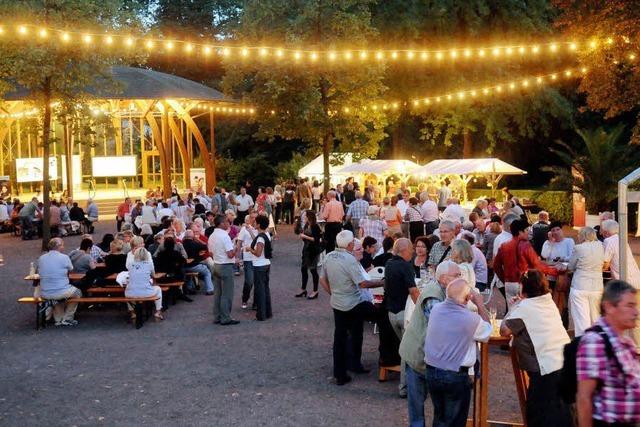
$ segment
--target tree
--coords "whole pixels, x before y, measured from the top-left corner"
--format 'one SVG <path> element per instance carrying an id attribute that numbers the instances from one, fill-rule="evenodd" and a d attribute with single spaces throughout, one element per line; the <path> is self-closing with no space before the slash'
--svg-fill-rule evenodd
<path id="1" fill-rule="evenodd" d="M 580 59 L 584 66 L 589 69 L 588 75 L 582 79 L 579 89 L 587 94 L 588 108 L 605 113 L 605 118 L 614 118 L 631 111 L 636 117 L 636 123 L 633 129 L 632 143 L 640 145 L 640 57 L 640 8 L 637 1 L 613 0 L 604 1 L 596 0 L 555 0 L 556 4 L 562 12 L 557 22 L 557 27 L 566 32 L 567 37 L 572 37 L 583 42 Z M 595 43 L 594 48 L 590 46 L 591 41 Z"/>
<path id="2" fill-rule="evenodd" d="M 47 247 L 50 236 L 50 221 L 49 202 L 51 185 L 49 179 L 49 161 L 51 142 L 51 121 L 54 100 L 62 108 L 71 106 L 92 97 L 87 88 L 107 81 L 105 70 L 122 59 L 107 49 L 97 49 L 92 44 L 80 49 L 69 47 L 53 33 L 43 37 L 32 29 L 18 38 L 4 39 L 0 49 L 0 79 L 10 87 L 19 86 L 29 91 L 29 100 L 40 112 L 41 141 L 43 158 L 43 251 Z M 138 17 L 133 8 L 136 2 L 115 0 L 33 0 L 17 2 L 9 0 L 0 0 L 0 19 L 6 22 L 14 20 L 17 15 L 30 24 L 40 24 L 44 27 L 91 28 L 94 33 L 125 27 L 134 31 L 138 25 Z"/>
<path id="3" fill-rule="evenodd" d="M 556 174 L 550 184 L 568 189 L 572 187 L 585 196 L 588 211 L 594 213 L 601 212 L 607 210 L 609 205 L 617 196 L 617 188 L 616 183 L 632 169 L 634 162 L 638 160 L 637 153 L 627 144 L 621 144 L 620 140 L 625 136 L 625 125 L 619 124 L 608 132 L 604 128 L 590 129 L 577 129 L 576 133 L 580 138 L 580 145 L 577 149 L 565 142 L 557 141 L 557 145 L 562 149 L 551 148 L 551 151 L 564 163 L 564 167 L 558 166 L 545 167 L 541 169 Z M 578 172 L 577 177 L 572 173 L 572 169 Z"/>
<path id="4" fill-rule="evenodd" d="M 353 111 L 355 107 L 359 107 L 379 98 L 385 89 L 382 80 L 384 68 L 380 65 L 361 67 L 336 61 L 336 65 L 316 62 L 304 58 L 305 64 L 295 65 L 279 63 L 276 58 L 267 63 L 238 62 L 235 58 L 228 63 L 224 84 L 227 92 L 260 106 L 259 127 L 256 137 L 273 139 L 277 135 L 287 139 L 301 139 L 308 143 L 311 154 L 320 152 L 324 154 L 325 191 L 329 189 L 329 153 L 338 145 L 341 150 L 354 152 L 364 157 L 375 155 L 385 134 L 386 117 L 381 110 Z M 251 0 L 246 2 L 240 25 L 234 36 L 246 44 L 318 49 L 362 49 L 375 33 L 371 20 L 369 8 L 371 1 L 363 0 L 302 0 L 295 2 L 284 0 Z"/>
<path id="5" fill-rule="evenodd" d="M 540 38 L 549 34 L 554 11 L 547 0 L 519 1 L 470 0 L 463 2 L 440 0 L 425 2 L 418 0 L 389 0 L 375 3 L 373 10 L 374 24 L 379 31 L 378 42 L 390 46 L 400 46 L 405 49 L 441 49 L 527 43 L 530 37 Z M 518 95 L 446 104 L 442 108 L 416 109 L 409 104 L 392 119 L 393 146 L 399 145 L 402 131 L 396 137 L 396 132 L 412 113 L 422 119 L 421 138 L 434 144 L 443 143 L 448 146 L 462 139 L 462 152 L 466 158 L 483 149 L 490 152 L 501 142 L 511 142 L 536 134 L 546 136 L 556 123 L 572 123 L 571 105 L 554 87 L 529 92 L 523 96 Z M 388 86 L 391 96 L 409 101 L 429 95 L 439 95 L 450 91 L 470 89 L 557 70 L 564 58 L 541 61 L 529 61 L 516 54 L 511 61 L 506 60 L 503 53 L 498 66 L 493 60 L 431 60 L 421 67 L 417 59 L 409 66 L 402 60 L 389 66 L 384 83 Z"/>

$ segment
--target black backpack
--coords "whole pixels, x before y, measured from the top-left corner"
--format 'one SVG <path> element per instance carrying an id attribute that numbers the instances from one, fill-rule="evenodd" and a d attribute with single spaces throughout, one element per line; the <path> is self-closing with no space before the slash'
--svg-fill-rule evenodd
<path id="1" fill-rule="evenodd" d="M 563 352 L 564 359 L 561 371 L 561 379 L 559 387 L 560 395 L 565 403 L 572 404 L 576 402 L 577 386 L 577 363 L 576 359 L 579 345 L 582 337 L 576 337 L 569 343 L 565 345 Z M 606 355 L 609 360 L 614 359 L 620 370 L 623 370 L 613 350 L 613 348 L 608 336 L 601 326 L 595 325 L 585 331 L 585 334 L 589 332 L 594 332 L 600 335 L 604 342 Z"/>
<path id="2" fill-rule="evenodd" d="M 268 236 L 264 233 L 259 233 L 256 237 L 251 244 L 251 248 L 254 249 L 257 243 L 257 239 L 261 237 L 263 238 L 265 243 L 263 249 L 265 258 L 267 259 L 271 259 L 272 257 L 272 248 L 271 241 Z"/>

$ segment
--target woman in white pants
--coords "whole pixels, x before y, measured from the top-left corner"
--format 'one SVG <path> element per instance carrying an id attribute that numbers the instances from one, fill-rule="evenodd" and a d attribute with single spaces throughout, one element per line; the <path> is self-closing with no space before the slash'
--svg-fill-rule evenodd
<path id="1" fill-rule="evenodd" d="M 603 284 L 602 269 L 604 261 L 604 250 L 602 245 L 597 239 L 595 230 L 590 227 L 584 227 L 578 232 L 577 244 L 569 261 L 568 270 L 573 271 L 573 275 L 569 297 L 569 305 L 570 313 L 574 323 L 575 337 L 581 336 L 600 316 L 599 307 L 601 297 L 603 290 Z"/>
<path id="2" fill-rule="evenodd" d="M 155 320 L 163 320 L 162 311 L 162 291 L 160 287 L 152 284 L 154 269 L 153 261 L 149 252 L 142 246 L 135 249 L 133 255 L 133 263 L 128 267 L 129 275 L 129 281 L 125 291 L 125 296 L 134 298 L 143 297 L 159 297 L 154 301 L 156 309 L 154 316 Z M 132 318 L 136 317 L 134 313 L 131 314 Z"/>

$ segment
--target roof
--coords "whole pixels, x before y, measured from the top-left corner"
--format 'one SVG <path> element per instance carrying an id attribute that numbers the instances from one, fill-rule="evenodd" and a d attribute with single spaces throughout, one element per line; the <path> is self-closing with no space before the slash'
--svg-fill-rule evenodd
<path id="1" fill-rule="evenodd" d="M 373 173 L 371 174 L 408 174 L 413 170 L 421 166 L 409 160 L 375 160 L 365 159 L 344 167 L 338 170 L 337 173 L 342 174 Z"/>
<path id="2" fill-rule="evenodd" d="M 300 177 L 322 177 L 324 174 L 323 155 L 320 155 L 299 170 L 298 175 Z M 329 170 L 331 175 L 337 175 L 337 170 L 352 163 L 352 153 L 330 153 L 330 161 Z M 334 165 L 330 162 L 335 162 L 339 156 L 343 156 L 342 161 L 339 165 Z"/>
<path id="3" fill-rule="evenodd" d="M 444 159 L 434 160 L 423 166 L 410 172 L 413 175 L 522 175 L 527 173 L 527 172 L 501 160 L 496 158 L 477 158 L 475 159 Z"/>
<path id="4" fill-rule="evenodd" d="M 89 87 L 87 91 L 97 97 L 103 99 L 150 99 L 154 100 L 161 99 L 186 99 L 205 102 L 237 102 L 218 91 L 200 83 L 169 74 L 141 68 L 127 67 L 112 67 L 110 71 L 114 80 L 120 84 L 114 88 L 107 87 L 99 91 Z M 29 96 L 29 90 L 19 86 L 15 91 L 8 93 L 4 96 L 4 100 L 15 101 L 23 100 Z"/>

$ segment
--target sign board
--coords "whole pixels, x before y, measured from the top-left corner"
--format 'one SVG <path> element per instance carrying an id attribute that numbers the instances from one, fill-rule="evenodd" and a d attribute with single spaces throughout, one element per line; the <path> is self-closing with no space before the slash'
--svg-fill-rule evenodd
<path id="1" fill-rule="evenodd" d="M 16 180 L 18 183 L 29 182 L 43 182 L 43 158 L 39 157 L 39 158 L 15 158 L 16 166 Z M 58 179 L 57 159 L 54 157 L 49 157 L 49 176 L 50 180 L 54 180 Z"/>
<path id="2" fill-rule="evenodd" d="M 206 187 L 206 177 L 204 168 L 190 168 L 190 186 L 193 191 L 201 191 L 199 190 L 205 191 Z"/>
<path id="3" fill-rule="evenodd" d="M 136 156 L 107 156 L 103 157 L 92 157 L 92 173 L 93 177 L 114 177 L 137 176 L 137 171 Z"/>

